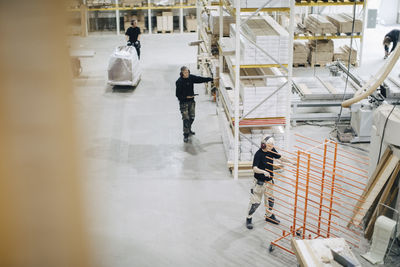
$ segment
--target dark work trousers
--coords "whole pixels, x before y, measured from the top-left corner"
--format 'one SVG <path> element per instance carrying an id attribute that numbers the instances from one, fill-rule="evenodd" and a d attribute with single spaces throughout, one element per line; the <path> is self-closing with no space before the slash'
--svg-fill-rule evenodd
<path id="1" fill-rule="evenodd" d="M 182 116 L 183 124 L 183 130 L 184 136 L 188 136 L 191 130 L 191 126 L 194 120 L 195 116 L 195 101 L 193 100 L 185 102 L 180 102 L 180 111 Z"/>
<path id="2" fill-rule="evenodd" d="M 141 47 L 137 46 L 134 45 L 135 48 L 137 52 L 138 58 L 139 60 L 140 58 L 140 48 Z"/>

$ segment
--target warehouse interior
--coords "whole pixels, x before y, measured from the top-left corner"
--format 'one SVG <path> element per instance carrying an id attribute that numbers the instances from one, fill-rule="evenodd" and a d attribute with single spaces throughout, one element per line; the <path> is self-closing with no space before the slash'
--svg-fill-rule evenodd
<path id="1" fill-rule="evenodd" d="M 400 28 L 400 2 L 393 0 L 315 0 L 179 1 L 99 0 L 65 1 L 63 6 L 50 0 L 0 3 L 1 25 L 1 86 L 4 90 L 0 106 L 0 144 L 3 148 L 0 157 L 1 226 L 0 266 L 330 266 L 398 266 L 400 255 L 399 200 L 398 196 L 400 161 L 398 129 L 400 125 L 400 47 L 385 56 L 383 41 L 387 33 Z M 265 192 L 258 208 L 252 215 L 252 227 L 248 228 L 249 202 L 257 185 L 253 160 L 265 137 L 273 138 L 275 148 L 283 159 L 273 161 L 273 205 Z M 194 84 L 196 113 L 192 128 L 195 133 L 184 140 L 180 103 L 176 96 L 176 81 L 181 75 L 181 66 L 186 66 L 192 75 L 214 78 L 213 82 Z M 128 46 L 125 34 L 133 19 L 140 28 L 140 60 L 133 46 Z M 266 212 L 273 212 L 280 221 L 277 225 L 266 220 Z"/>

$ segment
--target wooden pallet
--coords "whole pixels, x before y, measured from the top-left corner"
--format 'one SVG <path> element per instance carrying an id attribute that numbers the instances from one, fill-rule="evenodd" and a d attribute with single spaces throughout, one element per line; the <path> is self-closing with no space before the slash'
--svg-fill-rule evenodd
<path id="1" fill-rule="evenodd" d="M 293 63 L 293 67 L 297 67 L 295 68 L 302 67 L 308 67 L 311 66 L 307 63 L 301 63 L 303 64 L 297 63 Z"/>
<path id="2" fill-rule="evenodd" d="M 313 34 L 312 32 L 308 31 L 304 32 L 295 34 L 294 38 L 318 38 L 322 39 L 337 38 L 349 38 L 353 35 L 350 33 L 345 33 L 327 34 Z M 361 34 L 359 33 L 354 33 L 353 36 L 358 36 Z"/>
<path id="3" fill-rule="evenodd" d="M 174 32 L 170 30 L 168 31 L 164 30 L 158 31 L 160 30 L 155 31 L 158 33 L 163 33 L 163 34 L 167 33 L 171 33 Z"/>
<path id="4" fill-rule="evenodd" d="M 310 63 L 310 65 L 312 68 L 315 67 L 324 67 L 329 63 Z"/>

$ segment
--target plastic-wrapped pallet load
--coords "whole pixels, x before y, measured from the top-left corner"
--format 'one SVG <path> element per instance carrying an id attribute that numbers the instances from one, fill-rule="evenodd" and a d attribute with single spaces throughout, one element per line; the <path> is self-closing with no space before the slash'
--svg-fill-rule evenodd
<path id="1" fill-rule="evenodd" d="M 140 62 L 137 55 L 136 49 L 132 46 L 118 46 L 115 50 L 111 56 L 109 61 L 108 70 L 108 83 L 111 85 L 136 86 L 140 80 L 141 76 Z"/>

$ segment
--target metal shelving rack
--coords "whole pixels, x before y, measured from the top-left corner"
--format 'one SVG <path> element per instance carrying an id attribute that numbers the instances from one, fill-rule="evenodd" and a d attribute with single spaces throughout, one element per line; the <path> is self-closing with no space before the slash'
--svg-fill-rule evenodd
<path id="1" fill-rule="evenodd" d="M 330 7 L 349 6 L 355 8 L 362 5 L 362 19 L 363 25 L 361 33 L 355 33 L 352 35 L 341 34 L 337 35 L 316 35 L 308 34 L 294 35 L 294 40 L 319 40 L 340 39 L 358 39 L 360 42 L 360 50 L 358 55 L 359 57 L 359 65 L 361 65 L 362 54 L 363 50 L 363 40 L 365 25 L 366 16 L 367 0 L 328 0 L 324 1 L 320 0 L 296 0 L 295 7 Z"/>
<path id="2" fill-rule="evenodd" d="M 120 35 L 120 19 L 119 21 L 120 16 L 119 11 L 129 11 L 148 10 L 148 17 L 147 15 L 148 22 L 148 30 L 149 34 L 152 34 L 153 27 L 152 26 L 152 10 L 172 10 L 179 9 L 179 25 L 180 33 L 183 33 L 184 24 L 183 21 L 183 9 L 196 9 L 196 6 L 190 5 L 184 5 L 182 0 L 180 0 L 179 5 L 167 6 L 156 6 L 149 0 L 147 6 L 135 7 L 123 7 L 119 5 L 119 0 L 113 0 L 116 2 L 112 6 L 108 7 L 90 8 L 86 7 L 83 12 L 86 12 L 86 17 L 88 18 L 87 12 L 100 11 L 115 11 L 116 25 L 116 31 L 117 35 Z M 69 12 L 82 12 L 82 8 L 78 9 L 68 9 Z M 88 20 L 85 20 L 86 24 L 84 27 L 88 28 L 87 23 L 88 25 Z M 83 6 L 86 6 L 86 0 L 83 0 Z"/>
<path id="3" fill-rule="evenodd" d="M 264 119 L 261 123 L 252 124 L 246 121 L 246 114 L 240 118 L 239 113 L 239 102 L 240 78 L 240 71 L 235 71 L 239 65 L 239 69 L 254 68 L 267 68 L 280 67 L 287 70 L 283 76 L 287 81 L 265 99 L 264 98 L 256 108 L 279 90 L 286 89 L 286 93 L 290 95 L 290 88 L 292 73 L 293 43 L 293 39 L 294 29 L 293 25 L 294 21 L 294 4 L 295 0 L 290 0 L 290 4 L 289 8 L 270 8 L 266 7 L 254 8 L 247 8 L 241 9 L 240 4 L 240 0 L 236 0 L 235 6 L 230 5 L 226 0 L 220 0 L 220 11 L 219 20 L 220 26 L 219 44 L 223 43 L 223 14 L 222 7 L 224 7 L 230 14 L 236 18 L 236 31 L 234 65 L 229 60 L 229 56 L 227 61 L 235 75 L 235 80 L 232 86 L 234 89 L 234 108 L 231 107 L 230 101 L 224 101 L 226 93 L 222 87 L 220 90 L 221 98 L 221 103 L 231 125 L 234 130 L 234 151 L 233 174 L 235 180 L 238 180 L 239 166 L 239 141 L 239 128 L 246 127 L 261 127 L 281 125 L 285 125 L 285 140 L 289 140 L 290 120 L 290 97 L 287 98 L 286 109 L 286 116 L 281 121 Z M 240 57 L 241 12 L 252 12 L 251 17 L 261 12 L 274 12 L 277 11 L 289 12 L 290 16 L 289 29 L 289 64 L 282 64 L 274 60 L 278 64 L 240 64 Z M 220 68 L 219 77 L 223 77 L 223 54 L 220 46 L 220 51 L 219 64 Z M 272 58 L 267 52 L 253 43 L 257 47 Z M 232 119 L 232 108 L 234 111 L 234 115 Z M 285 146 L 288 146 L 287 141 Z"/>

